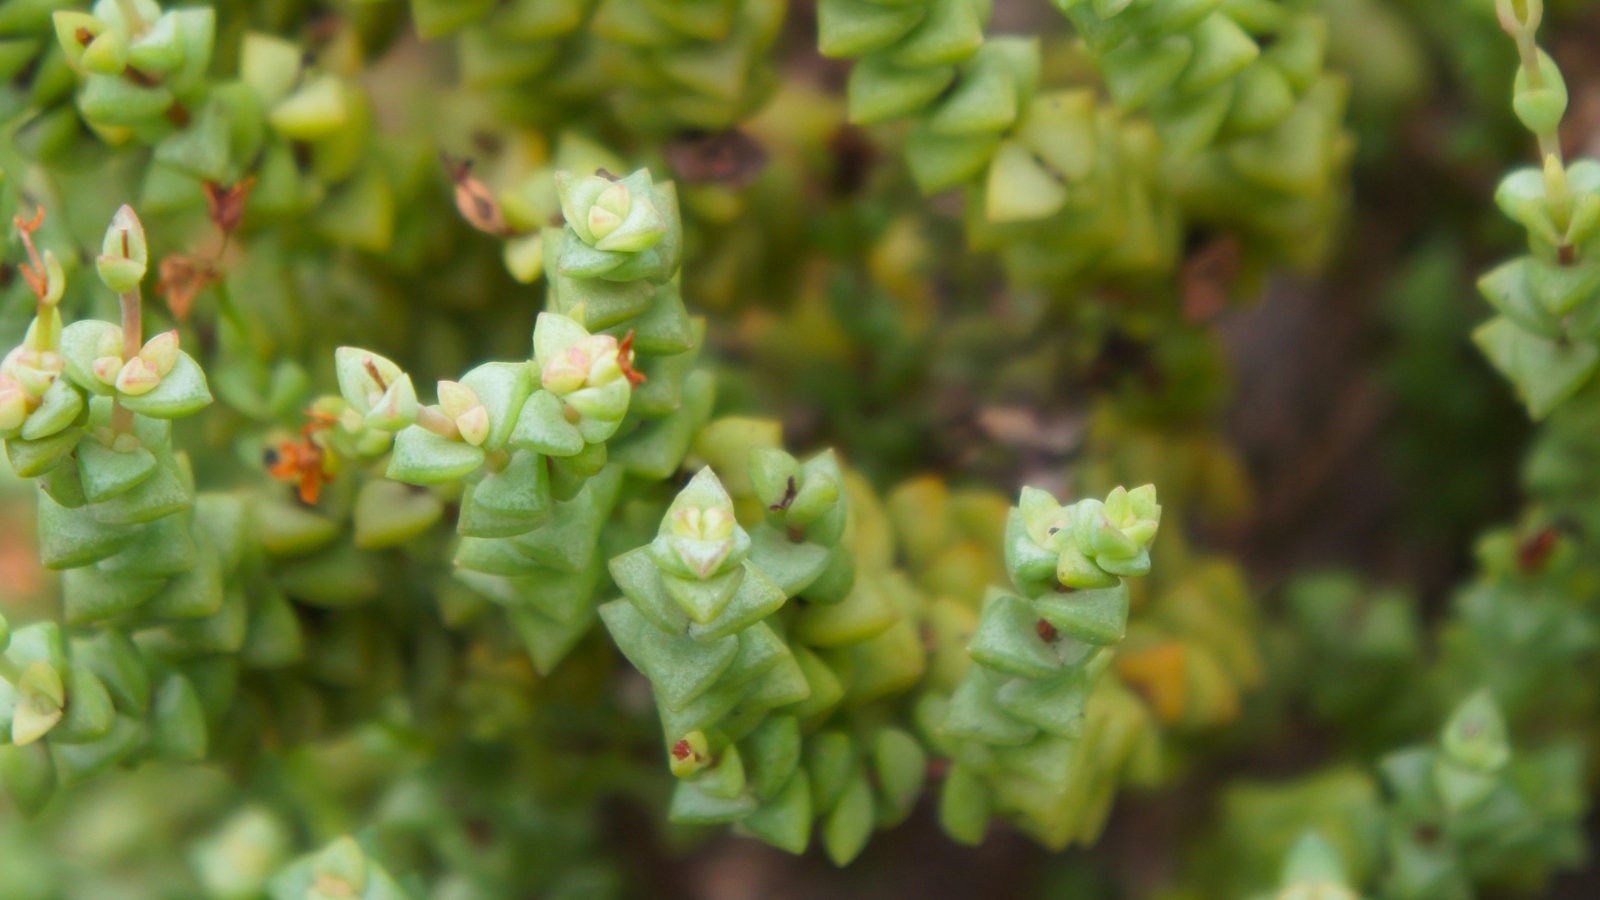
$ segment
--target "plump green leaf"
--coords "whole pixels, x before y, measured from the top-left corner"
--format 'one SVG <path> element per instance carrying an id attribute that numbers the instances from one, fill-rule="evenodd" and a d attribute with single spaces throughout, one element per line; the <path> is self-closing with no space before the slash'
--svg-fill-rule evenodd
<path id="1" fill-rule="evenodd" d="M 105 686 L 91 669 L 75 661 L 66 671 L 64 682 L 65 696 L 65 714 L 51 733 L 51 742 L 76 743 L 97 739 L 107 733 L 111 727 L 114 713 L 111 697 Z"/>
<path id="2" fill-rule="evenodd" d="M 91 436 L 79 442 L 77 449 L 80 476 L 86 500 L 97 503 L 130 490 L 157 471 L 157 459 L 146 448 L 136 445 L 124 450 L 118 450 L 103 443 L 97 437 Z"/>
<path id="3" fill-rule="evenodd" d="M 393 482 L 375 480 L 363 485 L 357 497 L 353 513 L 354 541 L 358 547 L 372 549 L 399 545 L 425 532 L 443 516 L 443 503 L 432 492 Z"/>
<path id="4" fill-rule="evenodd" d="M 649 678 L 653 688 L 663 704 L 670 709 L 680 709 L 710 688 L 733 662 L 740 642 L 731 636 L 712 641 L 698 641 L 688 637 L 667 634 L 660 631 L 626 602 L 614 601 L 600 607 L 600 614 L 613 638 L 629 661 Z"/>
<path id="5" fill-rule="evenodd" d="M 840 866 L 846 865 L 861 852 L 875 827 L 876 815 L 872 791 L 864 772 L 858 772 L 846 785 L 838 801 L 823 821 L 821 833 L 823 845 L 831 861 Z"/>
<path id="6" fill-rule="evenodd" d="M 23 746 L 0 744 L 0 786 L 4 787 L 10 799 L 25 816 L 31 817 L 37 815 L 54 795 L 57 783 L 54 765 L 48 746 L 42 742 Z"/>
<path id="7" fill-rule="evenodd" d="M 793 854 L 803 853 L 808 845 L 813 815 L 810 781 L 802 771 L 795 771 L 777 792 L 739 822 L 740 828 L 768 843 Z"/>
<path id="8" fill-rule="evenodd" d="M 1600 348 L 1590 341 L 1556 342 L 1525 331 L 1505 317 L 1496 317 L 1474 331 L 1473 339 L 1498 370 L 1513 383 L 1534 419 L 1542 419 L 1589 381 L 1600 362 Z"/>
<path id="9" fill-rule="evenodd" d="M 464 477 L 479 468 L 484 462 L 484 450 L 461 441 L 452 440 L 433 433 L 419 426 L 411 426 L 396 434 L 393 453 L 387 471 L 388 478 L 418 485 L 442 484 Z"/>
<path id="10" fill-rule="evenodd" d="M 977 773 L 970 767 L 958 764 L 951 767 L 941 787 L 939 817 L 941 828 L 955 841 L 969 845 L 976 845 L 982 842 L 990 813 L 990 803 L 988 793 Z"/>

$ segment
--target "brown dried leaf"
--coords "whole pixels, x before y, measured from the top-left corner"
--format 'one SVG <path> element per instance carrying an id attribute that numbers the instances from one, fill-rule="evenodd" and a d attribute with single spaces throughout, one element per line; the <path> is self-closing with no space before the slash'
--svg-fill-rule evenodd
<path id="1" fill-rule="evenodd" d="M 235 230 L 242 219 L 249 193 L 255 182 L 255 176 L 248 176 L 240 181 L 225 187 L 209 181 L 203 183 L 207 203 L 208 217 L 224 234 L 229 234 Z"/>
<path id="2" fill-rule="evenodd" d="M 157 293 L 165 298 L 172 315 L 179 321 L 186 320 L 199 293 L 211 282 L 218 279 L 219 275 L 212 264 L 184 254 L 172 254 L 161 260 L 158 269 Z"/>
<path id="3" fill-rule="evenodd" d="M 496 236 L 508 236 L 515 233 L 506 222 L 500 205 L 486 185 L 471 175 L 472 161 L 467 159 L 456 160 L 445 154 L 441 154 L 441 159 L 450 177 L 455 184 L 454 200 L 458 210 L 467 223 L 478 230 Z"/>

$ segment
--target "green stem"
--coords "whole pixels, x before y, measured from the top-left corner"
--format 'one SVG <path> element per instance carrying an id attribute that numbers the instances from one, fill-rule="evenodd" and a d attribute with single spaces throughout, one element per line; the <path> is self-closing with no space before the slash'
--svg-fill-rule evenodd
<path id="1" fill-rule="evenodd" d="M 142 299 L 140 290 L 136 285 L 133 290 L 120 295 L 121 317 L 123 336 L 122 357 L 125 362 L 134 358 L 142 347 Z M 111 425 L 114 431 L 120 434 L 131 433 L 133 424 L 133 412 L 125 407 L 114 396 Z"/>
<path id="2" fill-rule="evenodd" d="M 485 456 L 485 463 L 492 472 L 499 472 L 503 471 L 510 461 L 510 455 L 508 451 L 503 448 L 488 451 Z"/>
<path id="3" fill-rule="evenodd" d="M 1554 223 L 1563 234 L 1563 243 L 1565 243 L 1565 233 L 1570 229 L 1572 208 L 1571 195 L 1566 173 L 1558 151 L 1545 157 L 1543 161 L 1546 195 L 1549 200 L 1550 209 Z"/>

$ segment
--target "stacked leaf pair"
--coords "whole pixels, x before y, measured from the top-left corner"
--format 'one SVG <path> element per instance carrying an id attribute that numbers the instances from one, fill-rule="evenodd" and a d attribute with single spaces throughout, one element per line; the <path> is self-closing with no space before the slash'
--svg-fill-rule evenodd
<path id="1" fill-rule="evenodd" d="M 774 613 L 799 594 L 834 600 L 851 583 L 850 561 L 837 556 L 846 518 L 840 474 L 830 455 L 814 460 L 803 469 L 782 451 L 758 451 L 751 472 L 774 497 L 774 513 L 790 520 L 785 533 L 763 523 L 751 533 L 736 521 L 734 502 L 710 468 L 702 469 L 669 506 L 655 541 L 612 559 L 611 574 L 626 598 L 604 605 L 601 615 L 618 647 L 653 684 L 671 768 L 680 779 L 670 808 L 674 820 L 703 823 L 740 822 L 755 835 L 797 853 L 808 843 L 814 805 L 804 769 L 797 704 L 810 705 L 820 662 L 793 649 Z"/>
<path id="2" fill-rule="evenodd" d="M 1100 107 L 1089 89 L 1039 92 L 1041 56 L 1037 40 L 1020 38 L 983 39 L 990 4 L 976 0 L 824 0 L 818 7 L 819 47 L 824 56 L 859 57 L 846 90 L 850 121 L 872 125 L 910 117 L 915 122 L 904 143 L 907 160 L 919 188 L 929 193 L 967 185 L 968 234 L 976 247 L 999 251 L 1014 276 L 1034 283 L 1082 274 L 1171 264 L 1176 256 L 1179 228 L 1175 208 L 1159 185 L 1159 147 L 1147 128 L 1131 127 L 1114 111 Z"/>
<path id="3" fill-rule="evenodd" d="M 1050 846 L 1062 846 L 1081 835 L 1094 834 L 1107 810 L 1116 778 L 1104 779 L 1085 759 L 1119 758 L 1139 731 L 1140 704 L 1125 693 L 1119 702 L 1115 688 L 1095 695 L 1095 684 L 1111 662 L 1111 647 L 1123 638 L 1130 606 L 1125 578 L 1145 574 L 1161 511 L 1152 486 L 1130 491 L 1115 489 L 1104 502 L 1088 499 L 1064 507 L 1040 490 L 1026 488 L 1007 522 L 1006 562 L 1016 593 L 996 589 L 988 596 L 969 647 L 974 663 L 950 697 L 935 729 L 955 761 L 944 785 L 941 814 L 947 830 L 961 840 L 980 841 L 989 814 L 1003 813 Z M 938 704 L 925 713 L 938 722 Z"/>
<path id="4" fill-rule="evenodd" d="M 1494 198 L 1501 211 L 1528 231 L 1529 252 L 1499 266 L 1479 279 L 1479 289 L 1497 313 L 1474 332 L 1474 340 L 1493 364 L 1514 386 L 1534 419 L 1542 419 L 1592 381 L 1600 358 L 1600 162 L 1585 158 L 1565 166 L 1557 157 L 1548 157 L 1544 168 L 1528 167 L 1510 173 L 1501 183 Z"/>
<path id="5" fill-rule="evenodd" d="M 1592 430 L 1597 410 L 1593 373 L 1600 361 L 1596 313 L 1600 311 L 1600 263 L 1595 256 L 1600 233 L 1600 162 L 1589 158 L 1565 162 L 1558 133 L 1569 100 L 1561 72 L 1536 41 L 1544 8 L 1541 1 L 1496 3 L 1500 24 L 1516 45 L 1520 64 L 1513 83 L 1512 106 L 1518 119 L 1537 141 L 1543 165 L 1514 171 L 1501 182 L 1494 198 L 1502 213 L 1527 231 L 1528 252 L 1484 275 L 1478 286 L 1498 314 L 1473 332 L 1474 340 L 1520 394 L 1534 420 L 1549 418 L 1537 437 L 1523 474 L 1526 487 L 1538 504 L 1517 527 L 1490 532 L 1478 545 L 1481 575 L 1457 600 L 1455 619 L 1445 632 L 1445 666 L 1452 675 L 1488 685 L 1516 721 L 1569 720 L 1594 706 L 1591 686 L 1562 675 L 1592 655 L 1598 639 L 1587 604 L 1594 572 L 1591 461 L 1595 452 Z"/>
<path id="6" fill-rule="evenodd" d="M 1070 838 L 1088 842 L 1094 839 L 1116 790 L 1127 782 L 1151 783 L 1164 773 L 1161 745 L 1163 723 L 1204 724 L 1220 708 L 1226 713 L 1234 685 L 1206 678 L 1213 643 L 1228 632 L 1212 623 L 1211 584 L 1185 591 L 1163 606 L 1186 607 L 1178 616 L 1163 611 L 1131 629 L 1129 649 L 1117 652 L 1115 677 L 1097 680 L 1086 708 L 1063 711 L 1069 717 L 1083 712 L 1082 739 L 1070 744 L 1071 766 L 1080 792 L 1067 804 L 1075 808 Z M 975 655 L 968 651 L 994 583 L 1007 570 L 1001 554 L 1009 511 L 1000 497 L 981 490 L 948 490 L 940 480 L 925 476 L 897 487 L 887 498 L 887 509 L 908 573 L 926 596 L 917 615 L 929 658 L 916 718 L 932 747 L 954 756 L 945 726 L 951 694 L 968 679 Z M 995 808 L 970 770 L 961 770 L 947 791 L 943 814 L 946 830 L 964 840 L 977 841 Z M 1176 583 L 1197 581 L 1180 561 Z"/>
<path id="7" fill-rule="evenodd" d="M 1327 26 L 1318 14 L 1281 2 L 1239 4 L 1216 0 L 1054 0 L 1078 30 L 1116 105 L 1126 112 L 1148 110 L 1186 212 L 1202 223 L 1235 231 L 1268 258 L 1313 263 L 1325 248 L 1327 227 L 1340 210 L 1337 177 L 1348 161 L 1352 143 L 1341 127 L 1347 88 L 1323 69 Z"/>
<path id="8" fill-rule="evenodd" d="M 492 91 L 506 115 L 516 120 L 537 122 L 609 112 L 612 119 L 637 132 L 658 133 L 689 129 L 718 130 L 737 124 L 764 100 L 777 80 L 767 58 L 783 22 L 784 4 L 779 0 L 514 0 L 506 4 L 484 0 L 411 0 L 417 31 L 426 39 L 458 32 L 462 80 L 473 89 Z"/>
<path id="9" fill-rule="evenodd" d="M 881 2 L 877 0 L 823 0 L 818 7 L 818 44 L 825 57 L 861 57 L 852 69 L 847 89 L 848 114 L 852 123 L 875 124 L 915 117 L 918 126 L 908 149 L 919 184 L 928 192 L 959 185 L 978 174 L 993 155 L 1001 133 L 1012 124 L 1032 94 L 1038 79 L 1038 49 L 1033 41 L 984 42 L 984 28 L 990 4 L 971 0 L 913 0 L 909 2 Z"/>
<path id="10" fill-rule="evenodd" d="M 1513 754 L 1502 713 L 1490 693 L 1478 692 L 1459 705 L 1447 721 L 1437 744 L 1394 752 L 1381 763 L 1381 774 L 1393 797 L 1389 813 L 1387 844 L 1389 865 L 1383 883 L 1384 895 L 1405 898 L 1442 898 L 1471 894 L 1473 884 L 1488 880 L 1535 885 L 1554 867 L 1573 865 L 1584 855 L 1585 843 L 1580 824 L 1583 813 L 1583 752 L 1575 742 L 1552 744 L 1538 751 Z"/>
<path id="11" fill-rule="evenodd" d="M 215 523 L 196 523 L 193 480 L 186 458 L 173 449 L 171 421 L 197 412 L 212 400 L 203 371 L 179 345 L 177 331 L 162 333 L 141 344 L 138 291 L 148 258 L 142 226 L 127 206 L 115 215 L 97 264 L 102 281 L 122 298 L 124 325 L 86 319 L 61 328 L 56 310 L 45 301 L 24 345 L 7 358 L 6 381 L 19 387 L 25 402 L 48 380 L 33 410 L 7 438 L 7 451 L 17 475 L 40 478 L 41 553 L 47 566 L 68 571 L 63 580 L 63 601 L 69 625 L 134 614 L 179 618 L 214 612 L 222 600 L 219 555 L 209 543 Z M 62 275 L 57 268 L 48 275 L 53 282 Z"/>
<path id="12" fill-rule="evenodd" d="M 920 601 L 907 585 L 891 596 L 878 573 L 859 571 L 862 562 L 846 541 L 852 520 L 843 473 L 830 452 L 801 463 L 781 450 L 759 447 L 749 454 L 749 494 L 765 512 L 748 532 L 735 518 L 735 502 L 709 468 L 701 470 L 671 504 L 654 542 L 612 559 L 610 572 L 625 597 L 602 607 L 602 616 L 617 645 L 653 685 L 671 769 L 680 779 L 670 810 L 675 822 L 728 824 L 796 854 L 808 846 L 815 823 L 828 856 L 840 865 L 857 856 L 874 830 L 895 824 L 908 815 L 925 779 L 927 754 L 915 737 L 880 714 L 845 715 L 912 687 L 925 669 L 914 624 L 920 617 Z"/>
<path id="13" fill-rule="evenodd" d="M 785 735 L 764 724 L 768 711 L 803 700 L 811 693 L 805 675 L 780 634 L 765 621 L 790 597 L 782 584 L 752 557 L 752 536 L 736 521 L 732 500 L 709 468 L 701 470 L 671 504 L 653 543 L 612 559 L 610 571 L 626 598 L 604 605 L 601 616 L 623 653 L 652 682 L 674 772 L 682 778 L 673 798 L 672 815 L 680 821 L 727 822 L 749 817 L 765 801 L 772 801 L 794 775 L 800 752 L 795 719 L 788 717 Z M 793 589 L 817 578 L 824 555 L 813 552 L 792 569 L 775 573 Z M 768 752 L 773 741 L 788 747 L 782 760 Z"/>
<path id="14" fill-rule="evenodd" d="M 991 586 L 1006 577 L 1003 534 L 1012 513 L 1000 496 L 974 490 L 951 492 L 938 480 L 927 477 L 893 489 L 887 504 L 910 571 L 928 596 L 922 627 L 929 636 L 928 671 L 916 717 L 931 745 L 958 761 L 942 799 L 942 824 L 954 838 L 974 843 L 982 838 L 989 817 L 1000 812 L 1016 819 L 1017 813 L 998 809 L 971 765 L 961 765 L 963 752 L 947 731 L 951 693 L 983 677 L 970 674 L 974 666 L 982 666 L 981 617 L 999 591 Z M 1081 842 L 1093 841 L 1116 792 L 1130 781 L 1149 783 L 1162 775 L 1160 750 L 1166 698 L 1189 699 L 1182 669 L 1188 648 L 1147 625 L 1130 628 L 1131 652 L 1118 650 L 1114 675 L 1093 683 L 1089 700 L 1073 696 L 1063 714 L 1082 717 L 1082 739 L 1053 746 L 1066 752 L 1074 787 L 1061 807 L 1073 824 L 1060 830 Z M 1034 621 L 1034 642 L 1051 632 Z M 966 759 L 985 753 L 970 747 Z M 1139 686 L 1142 696 L 1122 684 Z M 1048 754 L 1049 740 L 1039 745 Z"/>
<path id="15" fill-rule="evenodd" d="M 600 532 L 617 500 L 623 477 L 620 467 L 609 464 L 587 479 L 581 489 L 571 498 L 549 501 L 538 523 L 517 534 L 491 534 L 472 529 L 464 522 L 457 527 L 462 536 L 453 558 L 457 582 L 504 608 L 539 671 L 549 672 L 594 624 L 596 595 L 605 574 Z"/>
<path id="16" fill-rule="evenodd" d="M 715 385 L 709 373 L 694 371 L 705 325 L 687 314 L 677 279 L 683 251 L 683 232 L 674 183 L 654 181 L 646 169 L 627 176 L 556 174 L 556 185 L 565 227 L 542 232 L 547 282 L 546 310 L 571 318 L 587 330 L 616 341 L 637 358 L 636 367 L 625 374 L 632 391 L 624 419 L 619 410 L 594 413 L 617 417 L 610 457 L 633 476 L 664 481 L 679 469 L 695 433 L 709 417 Z M 535 350 L 547 374 L 553 364 L 538 345 Z M 570 408 L 576 396 L 565 397 Z"/>

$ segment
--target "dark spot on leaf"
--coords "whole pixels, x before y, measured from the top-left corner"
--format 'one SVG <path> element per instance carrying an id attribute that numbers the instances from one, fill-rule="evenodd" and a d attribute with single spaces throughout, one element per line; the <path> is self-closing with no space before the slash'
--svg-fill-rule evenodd
<path id="1" fill-rule="evenodd" d="M 1055 626 L 1043 618 L 1039 618 L 1036 623 L 1035 629 L 1040 638 L 1046 642 L 1053 642 L 1058 639 L 1059 633 Z"/>
<path id="2" fill-rule="evenodd" d="M 792 476 L 788 476 L 786 483 L 785 493 L 779 501 L 773 504 L 768 508 L 773 511 L 782 511 L 787 510 L 794 500 L 797 494 L 797 484 L 796 479 Z"/>

